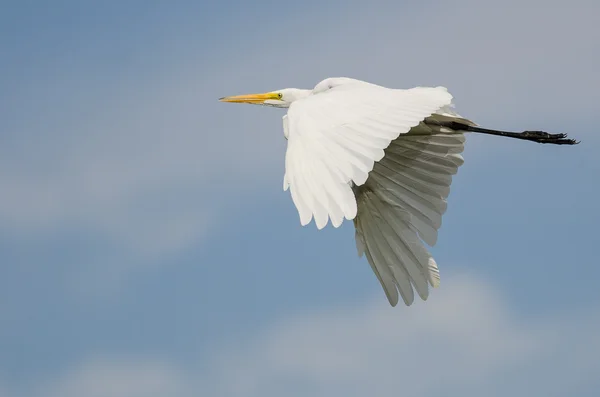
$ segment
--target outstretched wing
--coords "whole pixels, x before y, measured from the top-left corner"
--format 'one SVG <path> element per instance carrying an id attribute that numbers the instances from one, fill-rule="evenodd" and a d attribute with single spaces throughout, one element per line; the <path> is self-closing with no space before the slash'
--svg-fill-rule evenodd
<path id="1" fill-rule="evenodd" d="M 439 285 L 439 272 L 436 263 L 421 240 L 432 246 L 436 243 L 438 230 L 441 225 L 453 176 L 464 162 L 461 153 L 464 148 L 465 136 L 460 133 L 447 133 L 443 128 L 421 124 L 409 133 L 394 140 L 386 150 L 385 158 L 376 163 L 366 184 L 355 189 L 358 206 L 358 214 L 354 221 L 356 229 L 356 242 L 359 255 L 365 254 L 380 282 L 391 305 L 396 306 L 399 292 L 406 306 L 412 304 L 414 298 L 413 287 L 424 301 L 429 297 L 429 285 L 435 287 Z"/>
<path id="2" fill-rule="evenodd" d="M 302 225 L 306 225 L 314 218 L 318 229 L 324 228 L 330 219 L 335 228 L 340 226 L 344 218 L 350 220 L 357 216 L 357 203 L 351 185 L 361 186 L 365 183 L 376 162 L 384 157 L 384 151 L 399 135 L 407 133 L 426 118 L 451 103 L 452 97 L 444 87 L 429 88 L 421 87 L 405 90 L 394 90 L 366 83 L 347 83 L 294 102 L 289 109 L 286 120 L 288 141 L 285 163 L 284 189 L 290 188 L 293 201 L 298 211 Z"/>

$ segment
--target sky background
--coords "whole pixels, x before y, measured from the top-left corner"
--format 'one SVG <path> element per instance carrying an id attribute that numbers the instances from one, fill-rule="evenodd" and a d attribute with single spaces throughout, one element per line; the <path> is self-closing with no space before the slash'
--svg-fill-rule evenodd
<path id="1" fill-rule="evenodd" d="M 404 396 L 597 396 L 600 392 L 600 268 L 597 261 L 600 182 L 598 111 L 600 84 L 599 4 L 596 0 L 416 1 L 214 1 L 4 1 L 0 6 L 0 397 L 331 396 L 399 395 Z M 454 180 L 438 244 L 431 250 L 440 267 L 442 282 L 426 303 L 391 308 L 365 259 L 356 257 L 352 222 L 318 231 L 313 223 L 303 229 L 288 192 L 282 192 L 284 144 L 280 109 L 218 103 L 217 97 L 291 87 L 311 88 L 323 78 L 348 76 L 395 88 L 443 84 L 454 96 L 458 112 L 486 127 L 511 130 L 538 129 L 567 133 L 583 142 L 575 147 L 549 146 L 487 136 L 468 136 L 463 165 Z"/>

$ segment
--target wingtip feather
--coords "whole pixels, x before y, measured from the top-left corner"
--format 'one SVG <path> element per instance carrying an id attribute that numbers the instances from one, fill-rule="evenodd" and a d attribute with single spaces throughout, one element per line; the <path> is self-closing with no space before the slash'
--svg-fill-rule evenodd
<path id="1" fill-rule="evenodd" d="M 436 261 L 431 257 L 430 256 L 428 263 L 428 277 L 430 284 L 433 288 L 435 288 L 439 287 L 440 283 L 440 275 L 438 267 Z"/>

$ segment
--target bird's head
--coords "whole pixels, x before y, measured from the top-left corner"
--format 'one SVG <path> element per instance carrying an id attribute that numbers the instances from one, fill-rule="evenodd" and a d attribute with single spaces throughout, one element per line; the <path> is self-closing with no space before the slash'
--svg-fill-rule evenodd
<path id="1" fill-rule="evenodd" d="M 290 88 L 259 94 L 250 94 L 225 97 L 218 99 L 223 102 L 238 103 L 245 103 L 259 105 L 282 108 L 287 108 L 295 101 L 311 94 L 311 90 L 306 90 Z"/>

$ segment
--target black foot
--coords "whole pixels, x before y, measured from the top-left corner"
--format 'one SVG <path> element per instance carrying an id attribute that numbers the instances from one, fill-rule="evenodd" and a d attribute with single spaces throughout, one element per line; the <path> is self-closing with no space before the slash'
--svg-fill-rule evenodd
<path id="1" fill-rule="evenodd" d="M 567 139 L 567 134 L 562 133 L 556 134 L 551 134 L 541 131 L 525 131 L 519 134 L 522 139 L 530 140 L 535 142 L 542 143 L 554 144 L 565 145 L 572 145 L 577 144 L 580 142 L 573 139 Z"/>

